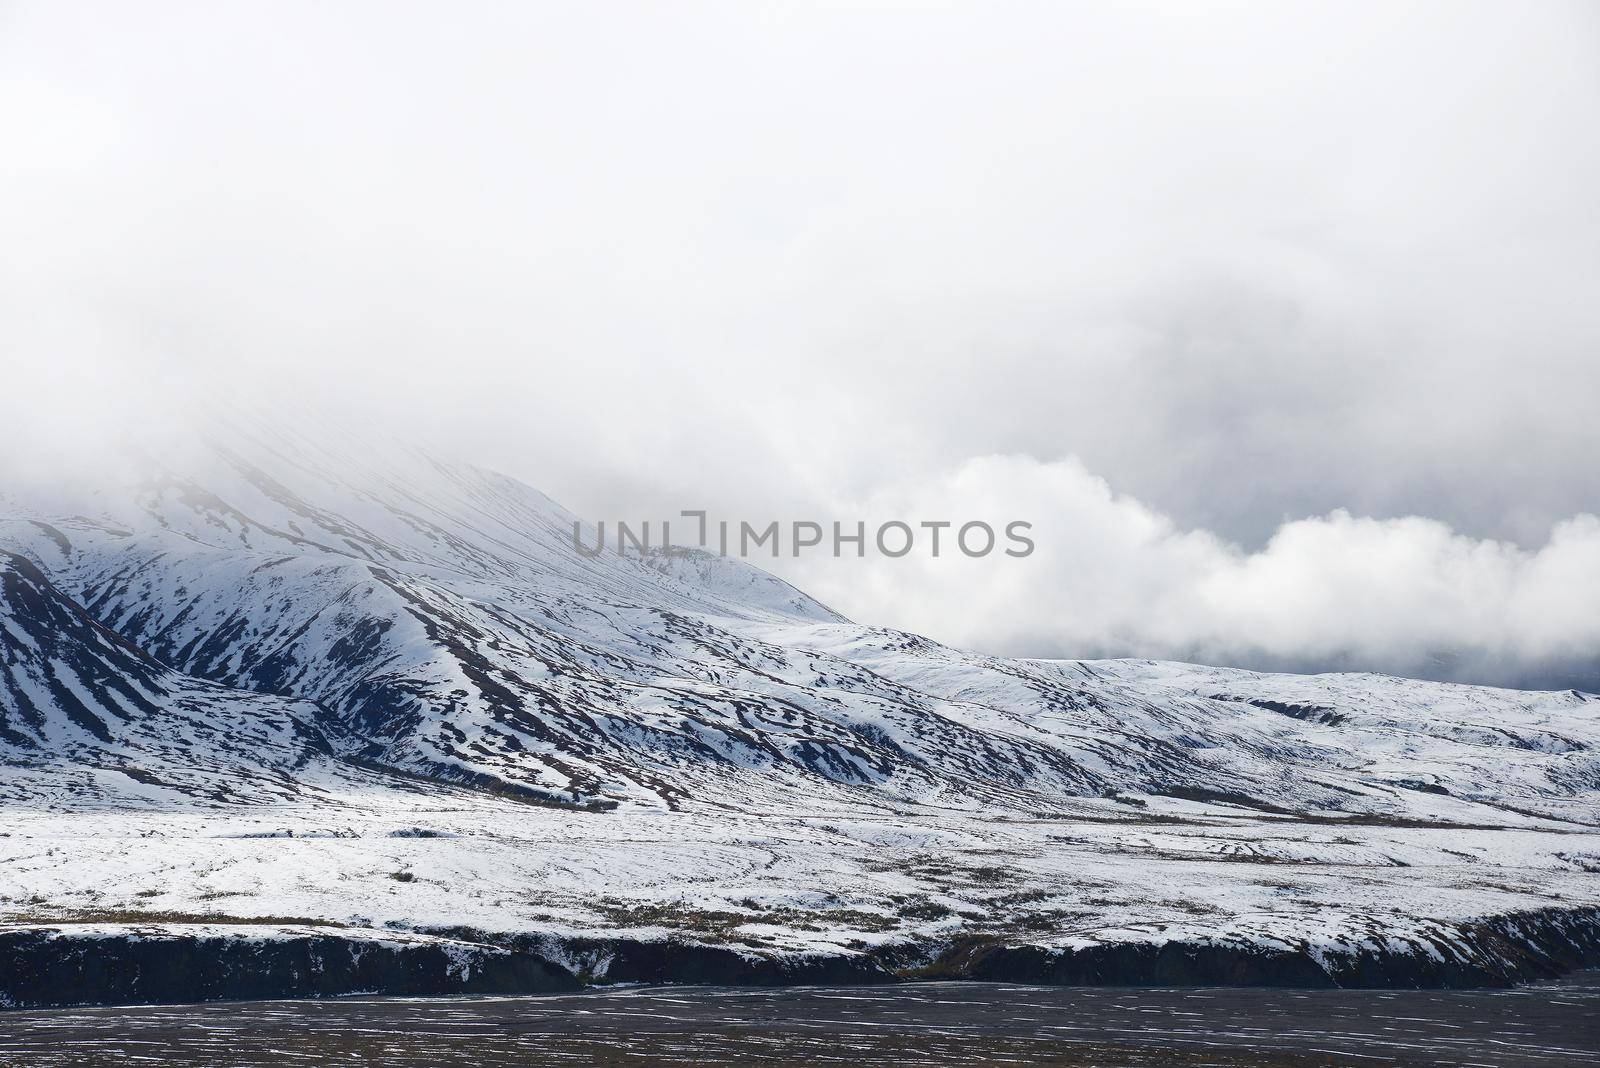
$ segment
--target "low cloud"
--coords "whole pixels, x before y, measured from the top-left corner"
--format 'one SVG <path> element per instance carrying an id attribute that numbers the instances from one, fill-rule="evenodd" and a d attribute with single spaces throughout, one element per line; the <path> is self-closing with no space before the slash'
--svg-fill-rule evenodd
<path id="1" fill-rule="evenodd" d="M 1524 684 L 1580 683 L 1592 677 L 1600 636 L 1600 518 L 1585 513 L 1557 522 L 1537 549 L 1462 535 L 1440 521 L 1421 517 L 1369 518 L 1338 511 L 1284 523 L 1254 552 L 1204 530 L 1183 528 L 1156 510 L 1113 489 L 1074 458 L 1049 463 L 1015 455 L 977 458 L 933 479 L 897 485 L 862 502 L 838 502 L 882 522 L 890 518 L 1032 522 L 1036 551 L 1027 558 L 968 559 L 957 553 L 799 562 L 792 576 L 835 607 L 870 622 L 892 623 L 958 644 L 1001 652 L 1060 657 L 1145 656 L 1296 670 L 1355 668 L 1412 675 Z"/>

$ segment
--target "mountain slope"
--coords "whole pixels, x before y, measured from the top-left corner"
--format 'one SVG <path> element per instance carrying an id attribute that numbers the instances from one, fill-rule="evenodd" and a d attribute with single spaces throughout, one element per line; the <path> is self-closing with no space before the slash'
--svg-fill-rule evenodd
<path id="1" fill-rule="evenodd" d="M 64 501 L 14 494 L 0 509 L 0 794 L 9 802 L 0 839 L 0 924 L 115 924 L 145 914 L 154 930 L 296 917 L 350 928 L 529 939 L 582 976 L 661 938 L 755 953 L 834 955 L 878 975 L 981 968 L 971 946 L 1024 947 L 1076 982 L 1095 952 L 1155 953 L 1160 946 L 1227 947 L 1225 955 L 1279 954 L 1345 982 L 1381 958 L 1397 982 L 1530 974 L 1520 954 L 1583 946 L 1600 914 L 1600 699 L 1356 675 L 1288 676 L 1140 661 L 1027 661 L 972 654 L 906 633 L 856 625 L 752 566 L 702 553 L 585 556 L 573 548 L 573 518 L 537 492 L 504 477 L 406 452 L 324 447 L 268 431 L 165 461 L 149 458 L 135 482 Z"/>
<path id="2" fill-rule="evenodd" d="M 314 798 L 337 785 L 355 789 L 368 777 L 340 765 L 319 722 L 319 709 L 308 703 L 227 688 L 173 672 L 91 618 L 27 560 L 11 554 L 0 554 L 0 758 L 11 770 L 0 783 L 0 796 L 15 801 L 60 800 L 75 804 L 136 796 L 150 802 L 180 805 L 195 800 L 232 804 L 256 804 Z"/>
<path id="3" fill-rule="evenodd" d="M 1379 734 L 1408 728 L 1397 720 L 1317 710 L 1328 702 L 1311 693 L 1300 716 L 1251 673 L 1219 672 L 1207 689 L 1176 685 L 1183 672 L 1140 676 L 1123 668 L 1005 661 L 956 652 L 911 635 L 858 628 L 748 565 L 703 554 L 586 557 L 573 550 L 573 518 L 535 492 L 504 478 L 411 455 L 388 469 L 288 439 L 215 450 L 200 477 L 159 472 L 122 499 L 102 499 L 100 516 L 35 516 L 0 526 L 0 542 L 29 555 L 106 626 L 166 665 L 226 686 L 315 702 L 350 756 L 401 772 L 569 803 L 680 804 L 696 799 L 740 806 L 752 790 L 761 805 L 772 789 L 863 788 L 906 801 L 938 799 L 1031 806 L 1122 791 L 1272 797 L 1293 809 L 1405 812 L 1419 800 L 1391 781 L 1437 786 L 1436 797 L 1473 794 L 1452 768 L 1522 791 L 1537 809 L 1545 792 L 1564 804 L 1595 788 L 1594 722 L 1581 699 L 1462 689 L 1504 724 L 1419 731 L 1390 771 L 1369 766 Z M 1375 698 L 1415 719 L 1436 689 L 1372 678 L 1357 702 Z M 1542 736 L 1532 722 L 1569 708 L 1573 715 Z M 1471 760 L 1483 745 L 1510 771 Z"/>

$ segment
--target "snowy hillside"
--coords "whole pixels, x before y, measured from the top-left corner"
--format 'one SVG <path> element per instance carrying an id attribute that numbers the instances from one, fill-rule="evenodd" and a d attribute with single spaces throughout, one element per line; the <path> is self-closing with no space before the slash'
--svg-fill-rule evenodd
<path id="1" fill-rule="evenodd" d="M 1588 694 L 1492 690 L 1365 675 L 1278 676 L 1164 663 L 1018 661 L 961 652 L 914 635 L 855 625 L 762 571 L 708 554 L 585 557 L 572 549 L 572 517 L 537 492 L 504 477 L 407 452 L 381 460 L 361 445 L 331 450 L 285 434 L 237 435 L 180 461 L 149 458 L 128 485 L 91 494 L 0 497 L 0 922 L 83 933 L 135 922 L 166 932 L 285 917 L 352 930 L 531 938 L 576 974 L 606 974 L 576 947 L 602 937 L 872 960 L 889 975 L 931 967 L 971 941 L 1068 958 L 1092 945 L 1220 944 L 1297 953 L 1328 975 L 1366 951 L 1509 978 L 1531 967 L 1512 950 L 1477 945 L 1473 926 L 1529 916 L 1528 946 L 1568 923 L 1589 932 L 1600 896 L 1600 700 Z"/>
<path id="2" fill-rule="evenodd" d="M 172 672 L 87 616 L 79 606 L 65 597 L 25 558 L 0 553 L 0 631 L 0 754 L 7 771 L 0 783 L 0 800 L 16 804 L 178 803 L 257 804 L 319 796 L 333 783 L 357 784 L 374 778 L 331 756 L 333 748 L 319 723 L 320 709 L 307 702 L 221 686 Z"/>

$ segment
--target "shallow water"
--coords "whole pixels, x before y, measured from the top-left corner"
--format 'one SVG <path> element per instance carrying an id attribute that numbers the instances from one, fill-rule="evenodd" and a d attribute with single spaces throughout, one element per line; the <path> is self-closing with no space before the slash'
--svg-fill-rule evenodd
<path id="1" fill-rule="evenodd" d="M 1137 989 L 1036 987 L 1005 984 L 936 983 L 883 987 L 755 989 L 751 988 L 641 987 L 541 997 L 372 998 L 0 1012 L 0 1061 L 6 1064 L 401 1065 L 433 1066 L 459 1059 L 474 1065 L 694 1065 L 740 1063 L 771 1065 L 1478 1065 L 1502 1068 L 1600 1063 L 1600 972 L 1587 972 L 1562 982 L 1507 991 L 1294 991 L 1251 989 Z"/>

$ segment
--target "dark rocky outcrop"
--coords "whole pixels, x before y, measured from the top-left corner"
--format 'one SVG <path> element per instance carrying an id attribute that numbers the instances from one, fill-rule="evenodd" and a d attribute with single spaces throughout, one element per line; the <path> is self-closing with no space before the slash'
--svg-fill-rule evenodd
<path id="1" fill-rule="evenodd" d="M 392 995 L 509 994 L 569 991 L 580 988 L 571 972 L 531 954 L 484 946 L 472 947 L 348 938 L 334 933 L 261 938 L 210 934 L 64 935 L 50 929 L 0 933 L 0 1005 L 14 1008 L 93 1004 L 126 1004 L 280 998 L 314 998 L 361 992 Z"/>
<path id="2" fill-rule="evenodd" d="M 1110 943 L 1063 951 L 987 938 L 960 939 L 930 963 L 904 973 L 912 977 L 1092 986 L 1231 986 L 1399 989 L 1427 988 L 1450 989 L 1502 988 L 1561 976 L 1576 969 L 1600 965 L 1600 908 L 1522 913 L 1465 924 L 1432 947 L 1438 952 L 1399 951 L 1368 946 L 1351 952 L 1314 955 L 1308 948 L 1282 949 L 1216 942 Z"/>

